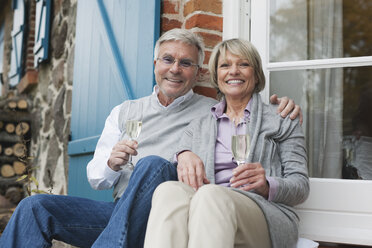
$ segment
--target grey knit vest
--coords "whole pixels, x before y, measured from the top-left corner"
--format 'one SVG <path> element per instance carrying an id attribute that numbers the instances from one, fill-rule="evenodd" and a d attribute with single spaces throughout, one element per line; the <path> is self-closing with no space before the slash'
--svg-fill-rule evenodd
<path id="1" fill-rule="evenodd" d="M 213 99 L 195 94 L 189 99 L 175 107 L 170 109 L 161 107 L 157 101 L 157 96 L 153 94 L 149 96 L 135 100 L 133 101 L 141 101 L 143 106 L 142 121 L 142 130 L 137 140 L 138 142 L 138 155 L 133 157 L 133 163 L 135 164 L 142 158 L 151 155 L 157 155 L 170 161 L 176 151 L 177 145 L 185 128 L 193 119 L 209 113 L 210 109 L 217 101 Z M 129 180 L 131 173 L 131 171 L 125 169 L 114 187 L 114 191 L 113 195 L 115 199 L 120 198 L 124 192 Z M 128 101 L 125 101 L 121 108 L 119 116 L 119 127 L 122 133 L 122 139 L 128 139 L 128 138 L 125 132 L 125 126 L 127 111 L 139 111 L 135 109 L 128 110 Z"/>

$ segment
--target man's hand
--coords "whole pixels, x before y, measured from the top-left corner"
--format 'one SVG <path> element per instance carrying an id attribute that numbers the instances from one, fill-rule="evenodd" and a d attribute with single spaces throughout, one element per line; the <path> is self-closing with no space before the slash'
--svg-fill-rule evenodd
<path id="1" fill-rule="evenodd" d="M 205 184 L 209 184 L 210 183 L 206 176 L 203 163 L 201 159 L 195 154 L 190 151 L 185 151 L 177 156 L 178 164 L 177 168 L 178 180 L 191 186 L 195 191 L 199 188 Z"/>
<path id="2" fill-rule="evenodd" d="M 240 165 L 233 170 L 233 176 L 230 181 L 231 187 L 238 188 L 242 190 L 247 191 L 254 189 L 257 193 L 261 195 L 267 199 L 269 194 L 269 186 L 265 175 L 265 171 L 260 163 L 245 163 L 247 164 Z"/>
<path id="3" fill-rule="evenodd" d="M 121 169 L 120 166 L 124 165 L 128 162 L 129 156 L 129 155 L 133 155 L 133 156 L 137 155 L 137 151 L 136 150 L 138 145 L 137 141 L 131 140 L 122 140 L 117 143 L 113 148 L 109 158 L 107 162 L 107 164 L 111 169 L 115 171 L 119 171 Z"/>
<path id="4" fill-rule="evenodd" d="M 302 112 L 300 106 L 295 104 L 293 100 L 288 98 L 289 97 L 285 97 L 277 98 L 279 97 L 275 94 L 270 97 L 270 103 L 275 104 L 279 104 L 278 108 L 278 112 L 283 118 L 286 117 L 291 111 L 290 117 L 292 120 L 295 119 L 299 114 L 299 119 L 301 126 L 303 122 L 303 117 Z"/>

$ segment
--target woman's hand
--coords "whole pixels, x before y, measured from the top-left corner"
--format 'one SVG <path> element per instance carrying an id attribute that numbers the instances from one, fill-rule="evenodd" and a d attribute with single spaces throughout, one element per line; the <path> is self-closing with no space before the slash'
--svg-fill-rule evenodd
<path id="1" fill-rule="evenodd" d="M 113 148 L 109 158 L 107 162 L 107 164 L 111 169 L 115 171 L 119 171 L 121 169 L 120 166 L 124 165 L 128 162 L 129 156 L 129 155 L 133 155 L 133 156 L 137 155 L 137 151 L 136 150 L 138 146 L 138 145 L 137 141 L 133 140 L 123 140 L 116 143 L 116 144 Z"/>
<path id="2" fill-rule="evenodd" d="M 190 151 L 185 151 L 180 153 L 177 158 L 178 162 L 177 171 L 178 176 L 178 180 L 182 182 L 191 186 L 195 191 L 199 188 L 205 184 L 209 184 L 210 183 L 206 176 L 203 163 L 201 159 L 197 155 Z"/>
<path id="3" fill-rule="evenodd" d="M 260 194 L 267 199 L 269 192 L 269 186 L 265 175 L 265 171 L 260 163 L 247 163 L 237 167 L 233 171 L 233 176 L 230 181 L 232 187 L 241 189 L 247 191 L 254 189 L 256 193 Z"/>
<path id="4" fill-rule="evenodd" d="M 285 96 L 286 97 L 277 98 L 279 97 L 275 94 L 270 97 L 270 103 L 275 104 L 279 104 L 278 108 L 278 112 L 283 118 L 287 116 L 290 112 L 290 117 L 293 121 L 298 115 L 299 117 L 299 119 L 301 126 L 303 122 L 303 118 L 302 111 L 299 105 L 296 105 L 294 101 Z"/>

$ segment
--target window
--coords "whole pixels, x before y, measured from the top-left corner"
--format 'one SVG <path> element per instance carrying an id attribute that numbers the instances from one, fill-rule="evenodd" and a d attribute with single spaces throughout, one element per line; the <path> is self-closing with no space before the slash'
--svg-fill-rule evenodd
<path id="1" fill-rule="evenodd" d="M 13 0 L 13 8 L 14 12 L 13 19 L 12 39 L 11 63 L 9 75 L 9 83 L 11 87 L 16 86 L 20 82 L 22 70 L 21 71 L 23 46 L 24 27 L 25 17 L 24 0 Z"/>
<path id="2" fill-rule="evenodd" d="M 304 205 L 298 207 L 298 212 L 304 224 L 300 224 L 300 234 L 304 237 L 320 241 L 371 245 L 371 231 L 372 211 L 365 206 L 371 206 L 372 176 L 372 135 L 371 131 L 372 71 L 372 38 L 370 16 L 372 9 L 372 0 L 238 0 L 234 1 L 224 0 L 224 29 L 224 38 L 240 37 L 251 40 L 260 53 L 267 82 L 265 89 L 261 94 L 266 103 L 272 93 L 289 96 L 301 105 L 304 116 L 303 128 L 305 132 L 309 159 L 308 163 L 311 187 L 310 197 Z M 230 3 L 229 9 L 235 9 L 229 13 L 225 8 Z M 249 35 L 244 34 L 241 29 L 249 30 Z M 244 21 L 245 16 L 249 16 L 249 21 Z M 363 180 L 345 180 L 347 179 L 365 179 Z"/>
<path id="3" fill-rule="evenodd" d="M 370 17 L 372 9 L 372 2 L 368 0 L 350 0 L 346 1 L 332 0 L 323 1 L 319 0 L 275 0 L 270 3 L 269 63 L 273 65 L 270 75 L 270 94 L 275 92 L 281 95 L 287 95 L 294 96 L 303 109 L 304 117 L 304 129 L 306 133 L 309 162 L 309 172 L 312 177 L 330 178 L 363 179 L 372 180 L 372 115 L 367 114 L 372 98 L 372 56 L 372 39 Z M 297 62 L 304 61 L 304 67 L 297 66 Z"/>

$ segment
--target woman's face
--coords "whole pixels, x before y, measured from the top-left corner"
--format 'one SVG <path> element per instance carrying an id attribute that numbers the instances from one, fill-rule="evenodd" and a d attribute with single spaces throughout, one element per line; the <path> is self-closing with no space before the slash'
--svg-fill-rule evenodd
<path id="1" fill-rule="evenodd" d="M 220 90 L 225 96 L 226 100 L 233 99 L 242 99 L 240 100 L 250 99 L 254 91 L 257 80 L 256 80 L 253 67 L 252 68 L 247 60 L 242 58 L 227 51 L 225 56 L 221 55 L 218 60 L 217 71 L 217 76 L 218 86 Z"/>

